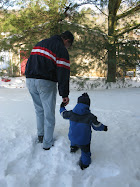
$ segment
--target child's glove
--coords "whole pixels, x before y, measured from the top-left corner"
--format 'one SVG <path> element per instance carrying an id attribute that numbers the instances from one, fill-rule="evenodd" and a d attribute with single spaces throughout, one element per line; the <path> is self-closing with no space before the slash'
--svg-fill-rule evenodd
<path id="1" fill-rule="evenodd" d="M 64 107 L 65 105 L 66 104 L 62 102 L 60 106 L 60 107 Z"/>
<path id="2" fill-rule="evenodd" d="M 104 131 L 108 131 L 108 127 L 106 125 L 104 128 Z"/>

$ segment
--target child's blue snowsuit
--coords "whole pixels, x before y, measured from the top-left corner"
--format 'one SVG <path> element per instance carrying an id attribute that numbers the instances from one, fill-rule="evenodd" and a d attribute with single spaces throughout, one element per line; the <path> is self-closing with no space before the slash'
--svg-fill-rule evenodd
<path id="1" fill-rule="evenodd" d="M 80 148 L 81 150 L 81 156 L 80 160 L 82 163 L 83 164 L 88 166 L 91 162 L 91 156 L 90 147 L 91 135 L 92 131 L 91 130 L 91 125 L 93 129 L 97 131 L 104 131 L 105 125 L 97 121 L 97 117 L 91 113 L 89 109 L 89 105 L 81 103 L 78 103 L 73 110 L 69 111 L 66 110 L 65 107 L 60 107 L 60 112 L 63 118 L 65 119 L 69 119 L 70 121 L 69 133 L 68 135 L 71 142 L 71 146 L 76 146 Z"/>

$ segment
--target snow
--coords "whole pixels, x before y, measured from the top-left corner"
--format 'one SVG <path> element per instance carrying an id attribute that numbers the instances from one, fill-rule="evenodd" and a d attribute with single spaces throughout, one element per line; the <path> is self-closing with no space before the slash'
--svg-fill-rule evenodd
<path id="1" fill-rule="evenodd" d="M 31 98 L 25 85 L 25 77 L 19 77 L 15 78 L 11 78 L 11 82 L 4 82 L 0 81 L 0 187 L 89 187 L 140 187 L 140 134 L 139 136 L 140 129 L 140 80 L 135 78 L 127 81 L 129 83 L 121 84 L 105 85 L 103 80 L 93 80 L 96 84 L 88 90 L 90 84 L 82 90 L 77 91 L 75 82 L 71 84 L 70 101 L 69 105 L 65 108 L 71 109 L 75 106 L 77 99 L 83 92 L 87 91 L 91 99 L 91 111 L 97 116 L 99 121 L 108 126 L 108 132 L 103 132 L 93 131 L 91 144 L 92 162 L 89 168 L 82 171 L 77 164 L 80 156 L 80 149 L 76 154 L 71 154 L 69 151 L 70 144 L 67 136 L 69 127 L 69 121 L 63 119 L 59 113 L 59 106 L 61 102 L 61 97 L 57 94 L 56 115 L 56 123 L 54 135 L 55 141 L 54 146 L 48 151 L 44 151 L 41 144 L 36 144 L 36 122 L 34 108 Z"/>

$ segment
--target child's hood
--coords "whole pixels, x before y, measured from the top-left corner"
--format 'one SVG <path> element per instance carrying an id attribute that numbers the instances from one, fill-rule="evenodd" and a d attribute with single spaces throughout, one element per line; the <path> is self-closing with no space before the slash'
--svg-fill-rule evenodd
<path id="1" fill-rule="evenodd" d="M 78 103 L 74 108 L 72 111 L 75 113 L 80 115 L 84 115 L 90 113 L 89 106 L 85 104 L 81 103 Z"/>

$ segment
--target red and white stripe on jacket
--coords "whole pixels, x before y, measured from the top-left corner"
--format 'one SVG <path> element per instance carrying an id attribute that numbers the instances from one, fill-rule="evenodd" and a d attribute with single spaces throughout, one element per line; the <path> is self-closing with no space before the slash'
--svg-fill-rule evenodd
<path id="1" fill-rule="evenodd" d="M 55 54 L 51 51 L 49 49 L 42 47 L 36 46 L 32 49 L 31 54 L 32 55 L 33 55 L 37 54 L 41 56 L 43 56 L 51 60 L 59 67 L 63 67 L 67 69 L 70 69 L 70 61 L 63 58 L 56 57 L 56 54 Z"/>

